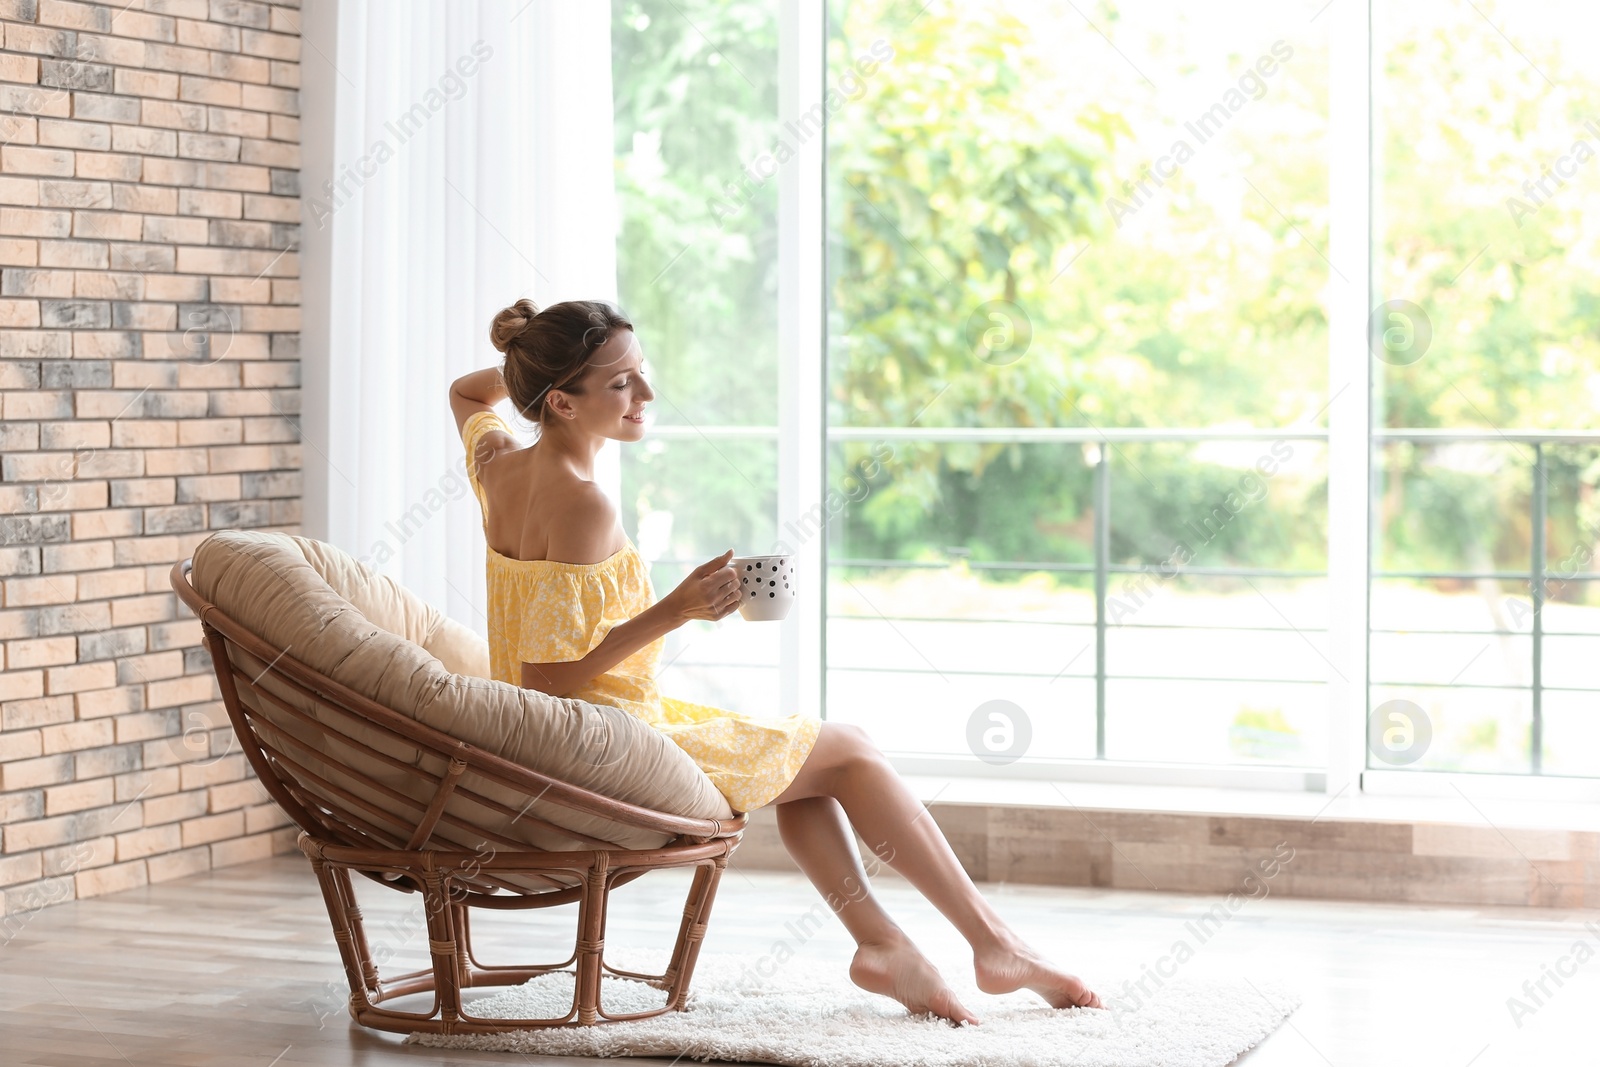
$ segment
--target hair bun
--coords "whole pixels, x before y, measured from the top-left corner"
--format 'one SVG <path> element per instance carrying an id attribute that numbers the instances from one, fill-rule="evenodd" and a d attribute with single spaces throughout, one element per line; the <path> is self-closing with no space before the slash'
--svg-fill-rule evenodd
<path id="1" fill-rule="evenodd" d="M 512 343 L 529 325 L 540 310 L 532 300 L 523 298 L 496 314 L 491 325 L 490 335 L 491 343 L 498 352 L 506 353 Z"/>

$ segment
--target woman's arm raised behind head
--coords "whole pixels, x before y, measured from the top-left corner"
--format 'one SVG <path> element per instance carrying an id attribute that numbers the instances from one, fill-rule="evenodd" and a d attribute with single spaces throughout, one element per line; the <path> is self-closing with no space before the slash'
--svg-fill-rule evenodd
<path id="1" fill-rule="evenodd" d="M 466 420 L 480 411 L 492 410 L 493 406 L 508 395 L 499 367 L 489 367 L 472 372 L 457 379 L 452 383 L 449 399 L 458 427 L 458 433 L 464 430 Z"/>
<path id="2" fill-rule="evenodd" d="M 507 395 L 504 383 L 498 368 L 490 367 L 465 375 L 452 383 L 449 400 L 458 426 L 458 434 L 464 436 L 466 421 L 478 412 L 492 411 L 495 404 Z M 482 434 L 479 443 L 479 454 L 469 459 L 480 466 L 501 449 L 520 447 L 520 443 L 511 435 L 498 431 Z"/>

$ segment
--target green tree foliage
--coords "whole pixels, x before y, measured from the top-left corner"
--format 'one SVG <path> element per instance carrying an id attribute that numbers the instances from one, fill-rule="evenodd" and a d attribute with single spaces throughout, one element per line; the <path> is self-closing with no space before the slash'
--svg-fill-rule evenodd
<path id="1" fill-rule="evenodd" d="M 658 408 L 661 420 L 673 424 L 773 425 L 777 414 L 771 388 L 753 389 L 750 384 L 771 382 L 776 368 L 776 183 L 745 182 L 744 164 L 770 145 L 777 108 L 776 27 L 769 4 L 748 0 L 628 0 L 613 5 L 612 52 L 619 215 L 619 290 L 656 374 L 673 386 Z"/>
<path id="2" fill-rule="evenodd" d="M 1149 164 L 1129 116 L 1142 89 L 1094 77 L 1078 60 L 1085 46 L 1115 56 L 1099 38 L 1060 47 L 1051 29 L 1027 24 L 1002 3 L 919 5 L 883 0 L 835 2 L 829 67 L 837 72 L 877 40 L 892 41 L 895 56 L 830 124 L 830 414 L 837 425 L 992 427 L 1283 425 L 1312 414 L 1325 403 L 1325 262 L 1304 242 L 1326 245 L 1326 169 L 1318 150 L 1327 105 L 1318 56 L 1301 56 L 1302 81 L 1282 80 L 1242 139 L 1263 166 L 1254 176 L 1271 201 L 1243 180 L 1229 191 L 1240 219 L 1223 219 L 1231 204 L 1197 196 L 1184 175 L 1141 212 L 1141 225 L 1124 229 L 1106 208 Z M 950 546 L 979 559 L 1081 562 L 1089 557 L 1091 473 L 1078 446 L 975 443 L 899 447 L 890 482 L 845 517 L 838 554 L 866 558 L 935 558 Z M 1187 520 L 1211 513 L 1240 474 L 1180 448 L 1113 451 L 1114 554 L 1120 562 L 1155 562 L 1170 556 Z M 1203 561 L 1321 566 L 1320 532 L 1292 519 L 1316 519 L 1321 482 L 1295 480 L 1280 508 L 1264 507 L 1217 538 Z M 1302 151 L 1266 151 L 1288 139 Z M 1145 126 L 1176 118 L 1143 114 Z"/>
<path id="3" fill-rule="evenodd" d="M 1015 358 L 1031 314 L 1047 304 L 1050 279 L 1098 224 L 1097 198 L 1109 147 L 1122 123 L 1099 108 L 1083 111 L 1068 130 L 1053 126 L 1038 91 L 1051 83 L 1022 23 L 998 5 L 936 5 L 908 23 L 911 5 L 849 4 L 841 33 L 830 40 L 831 70 L 842 71 L 875 41 L 887 42 L 894 56 L 865 81 L 865 92 L 833 117 L 829 139 L 832 374 L 829 389 L 834 423 L 907 426 L 932 402 L 938 406 L 921 425 L 1032 426 L 1056 424 L 1074 369 L 1053 339 Z M 1000 448 L 950 449 L 945 461 L 957 469 L 980 471 Z M 988 317 L 984 306 L 999 301 L 1013 305 Z M 992 353 L 978 339 L 997 329 Z"/>

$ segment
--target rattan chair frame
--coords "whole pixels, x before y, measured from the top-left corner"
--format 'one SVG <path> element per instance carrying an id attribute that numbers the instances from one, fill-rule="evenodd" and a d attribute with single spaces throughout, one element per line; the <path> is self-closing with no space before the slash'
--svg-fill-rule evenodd
<path id="1" fill-rule="evenodd" d="M 309 860 L 322 891 L 348 982 L 350 1017 L 365 1027 L 399 1033 L 493 1033 L 520 1029 L 590 1025 L 683 1010 L 720 878 L 747 825 L 743 813 L 725 821 L 684 817 L 622 802 L 523 767 L 451 737 L 355 692 L 265 641 L 202 597 L 189 581 L 192 559 L 174 564 L 170 580 L 181 601 L 198 617 L 235 736 L 262 785 L 301 830 L 296 843 Z M 674 946 L 664 973 L 650 974 L 614 969 L 603 958 L 609 892 L 651 871 L 687 867 L 694 871 Z M 506 966 L 482 964 L 472 950 L 470 909 L 515 910 L 578 903 L 576 936 L 571 953 L 556 962 Z M 369 947 L 351 876 L 353 871 L 400 892 L 423 894 L 431 966 L 384 978 Z M 418 782 L 409 797 L 343 763 L 352 781 L 416 811 L 403 819 L 305 767 L 292 749 L 315 747 L 281 730 L 240 699 L 241 690 L 295 720 L 317 740 L 324 757 L 342 748 L 414 774 Z M 470 1015 L 464 990 L 515 985 L 560 970 L 574 975 L 574 1003 L 561 1018 L 495 1019 Z M 527 812 L 537 800 L 673 837 L 658 849 L 631 849 L 557 826 Z M 572 839 L 574 850 L 544 851 L 465 821 L 444 809 L 452 793 Z M 605 1012 L 600 999 L 602 975 L 641 982 L 666 993 L 662 1007 L 633 1013 Z M 438 757 L 443 770 L 437 774 L 406 764 L 331 727 L 344 720 Z M 459 785 L 466 771 L 527 798 L 519 811 Z M 489 851 L 429 846 L 440 826 L 483 840 Z M 432 992 L 433 1004 L 427 1013 L 383 1006 L 397 998 Z M 318 713 L 311 716 L 260 683 L 270 676 L 277 686 L 312 702 Z M 266 665 L 254 678 L 235 664 L 230 645 Z M 528 881 L 547 883 L 547 888 L 529 889 Z"/>

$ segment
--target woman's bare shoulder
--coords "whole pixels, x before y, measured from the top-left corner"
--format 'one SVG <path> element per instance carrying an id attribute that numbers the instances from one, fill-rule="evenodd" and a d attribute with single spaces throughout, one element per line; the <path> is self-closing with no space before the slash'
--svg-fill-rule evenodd
<path id="1" fill-rule="evenodd" d="M 569 475 L 570 481 L 559 489 L 562 505 L 560 514 L 550 516 L 546 558 L 552 561 L 580 565 L 600 563 L 614 555 L 625 541 L 616 507 L 599 486 L 592 482 Z"/>

